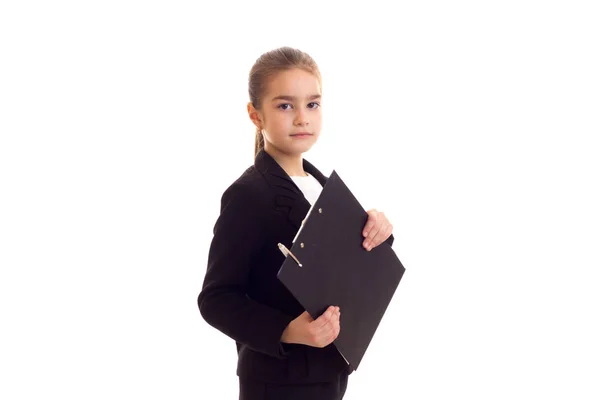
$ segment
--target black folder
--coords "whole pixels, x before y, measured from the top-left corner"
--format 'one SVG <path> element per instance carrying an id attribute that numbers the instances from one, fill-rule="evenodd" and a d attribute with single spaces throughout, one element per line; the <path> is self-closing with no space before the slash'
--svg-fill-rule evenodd
<path id="1" fill-rule="evenodd" d="M 339 306 L 341 312 L 339 336 L 333 343 L 353 370 L 357 369 L 376 331 L 405 271 L 404 267 L 389 244 L 383 243 L 368 252 L 362 245 L 364 239 L 362 232 L 369 215 L 334 170 L 328 179 L 320 195 L 309 211 L 289 250 L 279 243 L 280 248 L 287 256 L 278 273 L 278 278 L 290 291 L 315 320 L 331 305 Z"/>

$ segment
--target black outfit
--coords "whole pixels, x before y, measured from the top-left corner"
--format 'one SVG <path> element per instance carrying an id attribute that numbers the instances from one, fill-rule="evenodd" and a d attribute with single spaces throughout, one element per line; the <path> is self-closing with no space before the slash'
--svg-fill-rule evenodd
<path id="1" fill-rule="evenodd" d="M 259 381 L 244 380 L 240 379 L 240 393 L 239 400 L 342 400 L 346 390 L 348 378 L 348 373 L 344 371 L 339 374 L 338 378 L 330 382 L 306 384 L 283 384 L 267 383 Z"/>
<path id="2" fill-rule="evenodd" d="M 311 205 L 290 177 L 269 154 L 261 149 L 252 165 L 226 189 L 221 198 L 221 212 L 215 224 L 203 286 L 198 298 L 198 304 L 201 315 L 209 324 L 235 340 L 238 354 L 237 374 L 240 380 L 240 399 L 269 398 L 266 394 L 252 397 L 252 393 L 265 392 L 280 393 L 278 399 L 294 399 L 293 395 L 281 397 L 281 390 L 288 390 L 292 393 L 305 393 L 312 390 L 310 400 L 341 399 L 346 388 L 347 378 L 351 371 L 333 344 L 321 348 L 280 342 L 281 335 L 290 322 L 304 312 L 303 308 L 276 276 L 285 258 L 276 245 L 280 242 L 290 249 L 294 238 Z M 312 175 L 324 186 L 327 178 L 308 161 L 303 160 L 304 170 Z M 392 235 L 388 240 L 389 245 L 394 240 Z M 329 394 L 324 393 L 334 388 L 338 388 Z"/>

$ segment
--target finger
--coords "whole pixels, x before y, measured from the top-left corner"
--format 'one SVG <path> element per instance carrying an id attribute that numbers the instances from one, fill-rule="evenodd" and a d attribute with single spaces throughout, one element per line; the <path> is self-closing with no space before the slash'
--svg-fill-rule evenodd
<path id="1" fill-rule="evenodd" d="M 389 224 L 387 229 L 386 232 L 385 236 L 384 241 L 388 240 L 391 235 L 392 235 L 393 229 L 393 225 L 391 224 Z"/>
<path id="2" fill-rule="evenodd" d="M 330 343 L 336 340 L 339 335 L 340 331 L 341 331 L 341 327 L 338 320 L 338 322 L 334 327 L 334 328 L 331 333 Z"/>
<path id="3" fill-rule="evenodd" d="M 311 323 L 311 326 L 314 331 L 315 332 L 319 332 L 325 328 L 327 326 L 329 318 L 327 312 L 326 312 L 321 315 L 321 316 Z"/>
<path id="4" fill-rule="evenodd" d="M 323 324 L 321 325 L 315 326 L 315 334 L 323 340 L 326 340 L 329 336 L 334 334 L 336 328 L 339 324 L 339 311 L 335 311 L 340 307 L 335 307 L 333 312 L 329 318 L 323 320 Z"/>
<path id="5" fill-rule="evenodd" d="M 366 239 L 365 247 L 369 250 L 379 245 L 382 241 L 378 236 L 384 235 L 388 225 L 389 221 L 383 212 L 379 212 L 378 215 L 376 224 L 369 234 Z"/>
<path id="6" fill-rule="evenodd" d="M 331 338 L 335 335 L 336 327 L 328 324 L 321 329 L 313 331 L 312 335 L 314 339 L 313 340 L 320 345 L 325 346 L 331 342 Z"/>
<path id="7" fill-rule="evenodd" d="M 371 241 L 382 227 L 388 222 L 383 212 L 379 212 L 381 213 L 378 213 L 374 225 L 370 231 L 367 236 L 367 239 L 371 239 Z"/>
<path id="8" fill-rule="evenodd" d="M 373 247 L 374 242 L 374 238 L 378 235 L 381 229 L 381 225 L 376 225 L 369 233 L 368 237 L 367 237 L 363 243 L 363 246 L 368 250 L 369 250 Z"/>
<path id="9" fill-rule="evenodd" d="M 331 306 L 313 322 L 315 328 L 320 329 L 322 329 L 328 322 L 332 317 L 334 312 L 335 312 L 335 306 Z"/>
<path id="10" fill-rule="evenodd" d="M 321 333 L 324 337 L 334 334 L 339 324 L 339 320 L 335 319 L 335 320 L 330 321 L 323 329 Z"/>
<path id="11" fill-rule="evenodd" d="M 387 223 L 380 229 L 373 239 L 371 244 L 371 248 L 374 248 L 378 246 L 386 240 L 389 235 L 390 234 L 387 233 L 391 231 L 390 226 L 392 226 L 388 223 Z"/>
<path id="12" fill-rule="evenodd" d="M 340 328 L 339 319 L 336 318 L 324 329 L 322 333 L 324 338 L 328 340 L 330 342 L 334 340 L 336 340 L 335 339 L 339 333 Z"/>
<path id="13" fill-rule="evenodd" d="M 335 314 L 329 322 L 327 328 L 327 332 L 333 334 L 338 327 L 339 327 L 339 323 L 340 319 L 339 314 Z"/>
<path id="14" fill-rule="evenodd" d="M 340 322 L 339 321 L 340 316 L 339 312 L 335 312 L 329 322 L 330 322 L 331 325 L 335 325 Z"/>
<path id="15" fill-rule="evenodd" d="M 341 325 L 338 324 L 336 327 L 336 329 L 334 333 L 334 340 L 338 337 L 341 331 Z"/>
<path id="16" fill-rule="evenodd" d="M 330 316 L 330 317 L 326 322 L 327 325 L 333 326 L 337 324 L 339 320 L 340 316 L 339 307 L 334 307 L 334 309 Z"/>
<path id="17" fill-rule="evenodd" d="M 368 217 L 368 219 L 363 230 L 363 237 L 367 237 L 372 228 L 376 225 L 377 219 L 377 211 L 373 209 L 374 210 L 371 210 L 367 211 Z"/>

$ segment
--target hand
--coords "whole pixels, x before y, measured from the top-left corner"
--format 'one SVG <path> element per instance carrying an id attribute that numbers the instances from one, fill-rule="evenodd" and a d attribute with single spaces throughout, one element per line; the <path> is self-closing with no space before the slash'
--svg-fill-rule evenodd
<path id="1" fill-rule="evenodd" d="M 369 251 L 387 240 L 391 236 L 393 228 L 391 224 L 386 217 L 383 212 L 379 212 L 374 209 L 367 211 L 368 215 L 368 219 L 363 230 L 363 235 L 365 239 L 362 245 Z"/>
<path id="2" fill-rule="evenodd" d="M 324 313 L 315 320 L 310 315 L 307 310 L 290 323 L 283 333 L 281 341 L 285 343 L 291 343 L 302 344 L 314 347 L 322 348 L 330 344 L 338 337 L 340 330 L 340 312 L 339 307 L 330 306 Z"/>

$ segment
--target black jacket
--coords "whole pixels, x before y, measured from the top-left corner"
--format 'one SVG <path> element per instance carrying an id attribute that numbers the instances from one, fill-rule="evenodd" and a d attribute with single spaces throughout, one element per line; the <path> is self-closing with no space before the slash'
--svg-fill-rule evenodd
<path id="1" fill-rule="evenodd" d="M 281 335 L 289 323 L 303 312 L 303 308 L 276 276 L 285 258 L 276 245 L 280 242 L 289 248 L 310 207 L 302 192 L 288 175 L 269 154 L 261 149 L 252 165 L 224 191 L 221 200 L 221 210 L 213 231 L 214 235 L 209 251 L 207 270 L 198 300 L 199 312 L 207 322 L 236 341 L 238 356 L 237 375 L 243 378 L 282 383 L 304 383 L 329 381 L 342 371 L 349 368 L 333 344 L 323 348 L 294 344 L 285 344 L 280 342 Z M 327 178 L 308 161 L 303 160 L 304 170 L 313 176 L 324 186 Z M 388 240 L 389 245 L 394 240 L 392 235 Z"/>

